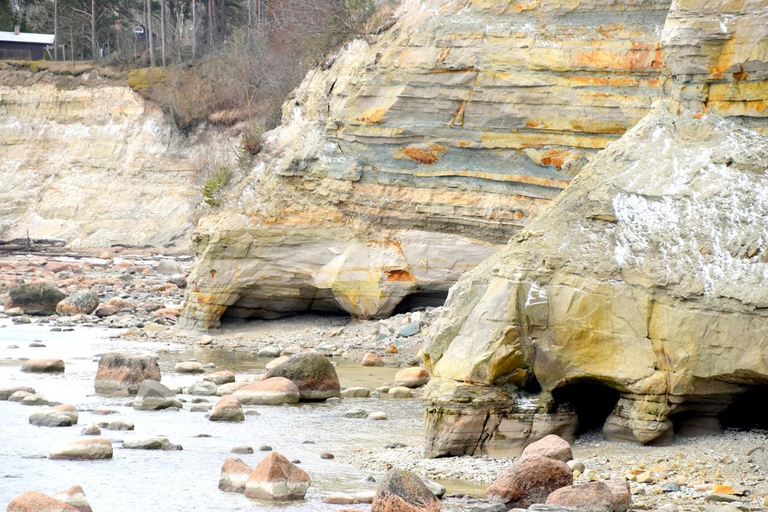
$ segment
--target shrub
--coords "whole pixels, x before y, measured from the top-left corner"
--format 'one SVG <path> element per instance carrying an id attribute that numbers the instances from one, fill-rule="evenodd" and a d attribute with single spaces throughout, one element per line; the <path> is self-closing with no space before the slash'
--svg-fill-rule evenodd
<path id="1" fill-rule="evenodd" d="M 232 174 L 231 170 L 226 166 L 221 165 L 205 183 L 202 189 L 203 199 L 206 204 L 213 206 L 218 206 L 220 203 L 220 198 L 225 187 L 229 184 Z"/>

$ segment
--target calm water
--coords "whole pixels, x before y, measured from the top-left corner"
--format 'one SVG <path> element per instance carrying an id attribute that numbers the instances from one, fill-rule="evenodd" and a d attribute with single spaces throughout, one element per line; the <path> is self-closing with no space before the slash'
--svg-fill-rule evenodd
<path id="1" fill-rule="evenodd" d="M 179 360 L 194 359 L 242 374 L 262 367 L 268 361 L 224 350 L 193 349 L 157 343 L 138 343 L 106 338 L 113 331 L 79 328 L 73 332 L 51 332 L 43 326 L 15 326 L 5 319 L 0 321 L 0 387 L 29 385 L 52 401 L 72 404 L 80 410 L 78 425 L 67 428 L 36 427 L 28 424 L 28 417 L 36 408 L 0 400 L 0 511 L 14 497 L 28 489 L 51 493 L 81 484 L 95 512 L 132 512 L 145 510 L 174 511 L 233 511 L 238 510 L 333 511 L 343 507 L 321 503 L 322 498 L 335 491 L 352 492 L 375 489 L 373 485 L 360 481 L 371 473 L 336 462 L 319 459 L 322 452 L 340 454 L 362 448 L 375 448 L 394 441 L 417 445 L 423 441 L 423 405 L 419 400 L 365 399 L 344 399 L 341 403 L 245 408 L 258 410 L 260 416 L 247 415 L 244 424 L 210 423 L 203 414 L 186 411 L 139 412 L 125 406 L 128 399 L 95 396 L 93 386 L 99 354 L 115 350 L 130 352 L 160 351 L 163 383 L 169 386 L 188 386 L 202 377 L 174 375 L 173 367 Z M 239 494 L 220 492 L 217 487 L 221 467 L 233 446 L 244 444 L 257 448 L 265 443 L 291 459 L 298 459 L 313 480 L 305 501 L 279 503 L 250 500 Z M 123 418 L 135 423 L 134 432 L 101 432 L 114 442 L 114 459 L 106 461 L 57 461 L 32 457 L 46 454 L 60 442 L 77 439 L 84 425 Z M 357 363 L 339 361 L 338 372 L 343 386 L 364 385 L 372 389 L 392 380 L 396 370 L 389 368 L 363 368 Z M 183 451 L 165 452 L 121 449 L 119 441 L 162 434 L 184 447 Z M 20 373 L 18 358 L 39 358 L 60 357 L 66 362 L 66 374 L 58 376 Z M 369 411 L 382 410 L 389 416 L 387 422 L 340 418 L 345 410 L 358 405 Z M 265 454 L 257 451 L 250 455 L 238 455 L 253 468 Z M 120 414 L 100 416 L 84 411 L 102 408 L 116 409 Z M 35 339 L 48 345 L 44 348 L 28 348 Z M 6 349 L 9 344 L 19 345 L 19 349 Z M 198 434 L 209 434 L 210 438 L 197 438 Z"/>

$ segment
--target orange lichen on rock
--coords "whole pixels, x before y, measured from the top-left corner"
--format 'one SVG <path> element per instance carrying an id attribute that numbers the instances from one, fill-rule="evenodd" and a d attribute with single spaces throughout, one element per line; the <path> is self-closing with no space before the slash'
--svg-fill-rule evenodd
<path id="1" fill-rule="evenodd" d="M 428 165 L 434 164 L 438 161 L 441 154 L 445 153 L 446 149 L 444 146 L 437 144 L 419 144 L 421 145 L 408 146 L 397 151 L 394 158 L 400 158 L 404 157 L 417 162 Z"/>

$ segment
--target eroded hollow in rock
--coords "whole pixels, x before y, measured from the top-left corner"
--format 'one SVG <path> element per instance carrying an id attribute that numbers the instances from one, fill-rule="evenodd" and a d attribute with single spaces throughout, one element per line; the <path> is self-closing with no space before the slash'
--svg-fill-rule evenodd
<path id="1" fill-rule="evenodd" d="M 763 406 L 768 398 L 768 385 L 762 385 L 750 389 L 734 397 L 730 404 L 720 413 L 719 418 L 722 428 L 753 429 L 768 430 L 768 410 Z"/>
<path id="2" fill-rule="evenodd" d="M 448 295 L 448 290 L 442 290 L 438 291 L 422 291 L 408 295 L 396 306 L 393 314 L 399 314 L 422 310 L 428 307 L 439 307 L 444 305 Z"/>
<path id="3" fill-rule="evenodd" d="M 601 383 L 587 381 L 569 384 L 553 390 L 552 394 L 554 403 L 550 412 L 563 412 L 571 410 L 576 413 L 578 420 L 576 435 L 581 435 L 592 431 L 601 430 L 607 418 L 615 408 L 620 397 L 619 392 Z"/>

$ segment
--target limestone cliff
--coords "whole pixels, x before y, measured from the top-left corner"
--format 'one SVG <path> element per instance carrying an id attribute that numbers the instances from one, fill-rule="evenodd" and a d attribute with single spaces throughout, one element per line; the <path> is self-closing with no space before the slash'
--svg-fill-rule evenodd
<path id="1" fill-rule="evenodd" d="M 230 147 L 211 130 L 187 137 L 181 134 L 158 107 L 147 103 L 120 80 L 62 76 L 5 67 L 0 71 L 0 226 L 0 240 L 23 237 L 64 239 L 70 247 L 101 247 L 119 244 L 142 246 L 189 248 L 189 239 L 196 206 L 200 204 L 200 163 L 218 147 Z"/>
<path id="2" fill-rule="evenodd" d="M 768 93 L 768 2 L 711 2 L 688 0 L 673 3 L 664 33 L 664 50 L 673 80 L 672 97 L 618 141 L 592 159 L 575 181 L 505 248 L 469 273 L 451 290 L 444 316 L 433 327 L 425 357 L 437 378 L 431 384 L 426 453 L 431 456 L 510 449 L 552 432 L 571 436 L 587 416 L 595 417 L 594 403 L 604 399 L 606 407 L 598 425 L 608 437 L 648 442 L 668 442 L 673 432 L 717 432 L 725 410 L 746 390 L 768 383 L 768 346 L 764 334 L 768 326 L 768 292 L 763 284 L 768 268 L 768 231 L 761 219 L 768 213 L 768 137 L 768 117 L 764 108 Z"/>
<path id="3" fill-rule="evenodd" d="M 438 298 L 466 271 L 494 252 L 567 185 L 586 162 L 648 113 L 653 100 L 669 93 L 660 39 L 670 0 L 572 1 L 404 0 L 393 26 L 380 35 L 351 43 L 321 67 L 312 71 L 285 105 L 283 125 L 267 136 L 262 161 L 227 199 L 220 213 L 200 220 L 194 242 L 198 260 L 181 326 L 203 328 L 216 325 L 223 312 L 241 317 L 268 316 L 309 309 L 342 309 L 359 316 L 385 316 L 405 297 Z"/>

